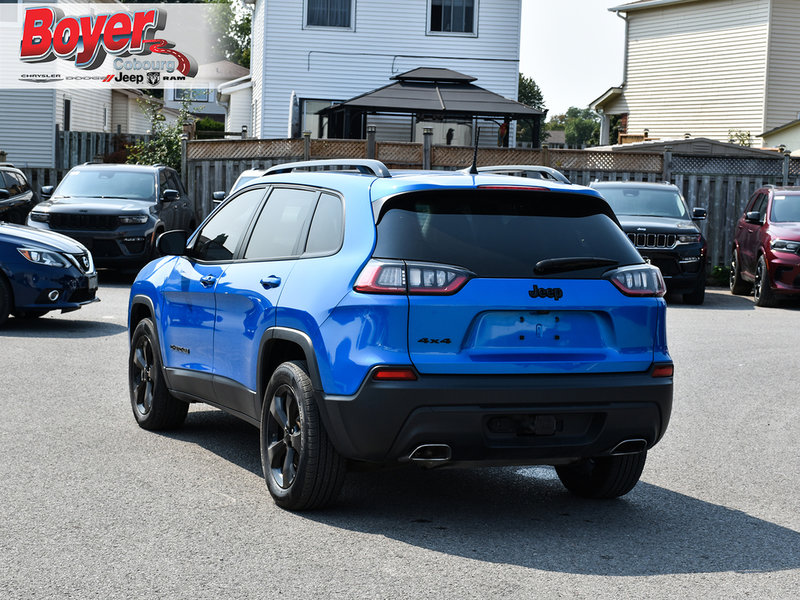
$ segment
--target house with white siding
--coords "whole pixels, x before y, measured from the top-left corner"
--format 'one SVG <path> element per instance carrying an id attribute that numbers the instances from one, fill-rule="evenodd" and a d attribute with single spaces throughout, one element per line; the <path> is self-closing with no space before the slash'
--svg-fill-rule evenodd
<path id="1" fill-rule="evenodd" d="M 249 129 L 256 138 L 285 138 L 293 120 L 301 121 L 295 131 L 311 131 L 314 137 L 320 135 L 318 111 L 388 84 L 393 76 L 421 67 L 445 68 L 475 77 L 479 86 L 511 99 L 517 98 L 519 64 L 521 0 L 397 0 L 389 4 L 383 0 L 255 0 L 252 33 L 250 86 L 252 115 Z M 416 141 L 418 127 L 406 117 L 368 116 L 369 124 L 377 126 L 377 140 Z M 496 133 L 489 131 L 484 138 L 496 144 Z"/>
<path id="2" fill-rule="evenodd" d="M 622 116 L 622 127 L 627 134 L 659 139 L 680 139 L 689 136 L 728 141 L 732 135 L 750 135 L 752 146 L 762 146 L 762 133 L 799 119 L 800 113 L 800 41 L 800 3 L 796 0 L 641 0 L 609 8 L 626 21 L 626 53 L 623 84 L 608 90 L 590 105 L 604 117 L 601 145 L 617 141 L 608 139 L 609 116 Z"/>

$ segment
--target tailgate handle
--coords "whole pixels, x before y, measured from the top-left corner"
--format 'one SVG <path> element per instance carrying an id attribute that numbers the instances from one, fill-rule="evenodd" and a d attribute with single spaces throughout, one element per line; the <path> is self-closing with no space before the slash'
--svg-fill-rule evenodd
<path id="1" fill-rule="evenodd" d="M 281 282 L 281 278 L 277 276 L 273 275 L 268 277 L 261 280 L 260 282 L 264 289 L 270 289 L 275 288 L 279 286 Z"/>

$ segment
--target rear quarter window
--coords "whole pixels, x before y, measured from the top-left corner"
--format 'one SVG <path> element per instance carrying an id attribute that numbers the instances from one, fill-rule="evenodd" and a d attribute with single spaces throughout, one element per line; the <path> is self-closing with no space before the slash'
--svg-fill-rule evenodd
<path id="1" fill-rule="evenodd" d="M 608 258 L 622 265 L 642 263 L 642 259 L 618 225 L 608 205 L 601 199 L 592 196 L 566 193 L 487 190 L 480 189 L 409 193 L 391 199 L 382 207 L 377 224 L 378 237 L 374 257 L 441 263 L 465 267 L 481 277 L 532 278 L 534 266 L 541 260 L 552 258 L 587 257 Z M 595 277 L 603 273 L 608 267 L 546 275 L 549 277 Z"/>

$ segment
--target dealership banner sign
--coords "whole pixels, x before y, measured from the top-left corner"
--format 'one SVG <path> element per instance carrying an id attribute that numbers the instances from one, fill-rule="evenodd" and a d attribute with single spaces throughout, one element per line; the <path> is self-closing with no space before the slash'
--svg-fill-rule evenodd
<path id="1" fill-rule="evenodd" d="M 122 88 L 160 88 L 195 84 L 200 65 L 220 60 L 211 51 L 215 34 L 211 29 L 213 4 L 126 4 L 53 2 L 38 4 L 18 4 L 0 3 L 0 88 L 93 88 L 97 89 Z"/>

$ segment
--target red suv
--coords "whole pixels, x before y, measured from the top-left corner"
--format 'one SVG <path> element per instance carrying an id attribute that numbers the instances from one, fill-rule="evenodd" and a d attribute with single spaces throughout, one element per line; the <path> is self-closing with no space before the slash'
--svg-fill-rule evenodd
<path id="1" fill-rule="evenodd" d="M 757 190 L 749 201 L 743 214 L 737 223 L 731 260 L 730 289 L 733 294 L 746 294 L 753 290 L 756 306 L 774 306 L 779 296 L 800 295 L 800 187 L 786 187 L 778 188 L 769 186 Z"/>

